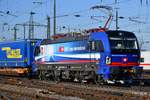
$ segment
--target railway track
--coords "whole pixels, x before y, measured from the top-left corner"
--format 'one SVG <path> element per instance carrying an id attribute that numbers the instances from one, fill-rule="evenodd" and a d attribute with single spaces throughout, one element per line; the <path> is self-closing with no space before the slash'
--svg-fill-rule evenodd
<path id="1" fill-rule="evenodd" d="M 12 99 L 8 94 L 3 91 L 3 93 L 1 90 L 0 95 L 0 99 L 5 100 L 12 100 Z"/>
<path id="2" fill-rule="evenodd" d="M 0 76 L 0 81 L 1 79 L 0 85 L 4 84 L 6 85 L 11 85 L 19 87 L 21 87 L 21 89 L 25 89 L 29 91 L 30 89 L 38 91 L 39 94 L 37 96 L 37 93 L 34 97 L 39 96 L 37 97 L 42 97 L 44 95 L 49 95 L 49 96 L 48 97 L 56 97 L 52 99 L 60 100 L 59 99 L 60 97 L 63 98 L 68 98 L 66 97 L 64 97 L 53 95 L 52 94 L 58 94 L 64 96 L 68 96 L 69 99 L 70 98 L 72 97 L 72 99 L 76 97 L 80 97 L 78 99 L 84 98 L 84 99 L 88 100 L 92 100 L 93 97 L 95 100 L 99 100 L 100 96 L 107 100 L 111 99 L 114 100 L 113 98 L 118 98 L 116 99 L 115 100 L 121 100 L 119 99 L 125 100 L 129 98 L 135 98 L 140 97 L 141 99 L 142 100 L 146 100 L 144 99 L 150 100 L 150 87 L 148 86 L 133 86 L 129 87 L 115 86 L 106 85 L 100 86 L 93 84 L 86 84 L 67 82 L 62 82 L 58 83 L 51 81 L 42 81 L 35 79 L 33 79 L 29 80 L 28 78 L 14 77 L 5 76 Z M 29 95 L 27 91 L 27 93 L 23 93 Z M 122 98 L 126 97 L 125 98 L 125 99 Z M 15 88 L 17 87 L 12 87 Z M 13 93 L 15 92 L 14 90 Z M 2 86 L 4 87 L 4 85 Z M 7 87 L 9 86 L 5 86 Z M 0 89 L 1 91 L 1 87 Z M 4 90 L 6 89 L 2 89 Z M 34 91 L 33 93 L 35 93 Z"/>

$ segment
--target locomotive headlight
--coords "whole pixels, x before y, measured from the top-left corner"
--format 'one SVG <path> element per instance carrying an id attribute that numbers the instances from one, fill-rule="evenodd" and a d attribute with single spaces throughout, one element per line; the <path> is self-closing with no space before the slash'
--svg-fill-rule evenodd
<path id="1" fill-rule="evenodd" d="M 123 58 L 123 62 L 127 62 L 129 60 L 127 58 Z"/>
<path id="2" fill-rule="evenodd" d="M 127 69 L 127 72 L 134 73 L 134 69 Z"/>
<path id="3" fill-rule="evenodd" d="M 106 59 L 106 64 L 111 64 L 111 58 L 107 56 Z"/>
<path id="4" fill-rule="evenodd" d="M 129 72 L 131 73 L 135 73 L 135 70 L 134 69 L 130 69 Z"/>

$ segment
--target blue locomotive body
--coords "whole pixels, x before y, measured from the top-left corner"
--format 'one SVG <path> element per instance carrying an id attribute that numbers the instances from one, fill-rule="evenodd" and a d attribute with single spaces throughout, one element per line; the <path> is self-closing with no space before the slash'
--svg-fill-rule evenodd
<path id="1" fill-rule="evenodd" d="M 74 62 L 80 63 L 87 62 L 91 62 L 91 59 L 93 59 L 93 61 L 98 61 L 99 58 L 100 60 L 100 52 L 92 52 L 94 53 L 90 52 L 87 48 L 88 48 L 88 41 L 86 40 L 84 41 L 73 41 L 65 43 L 53 44 L 47 45 L 45 46 L 41 46 L 41 55 L 37 57 L 36 56 L 36 60 L 46 63 L 64 63 L 65 64 L 69 63 L 67 64 Z"/>
<path id="2" fill-rule="evenodd" d="M 27 74 L 31 72 L 36 72 L 37 68 L 33 65 L 34 55 L 33 57 L 35 45 L 37 40 L 18 40 L 20 41 L 15 41 L 1 42 L 0 45 L 0 71 L 1 73 L 12 74 Z"/>
<path id="3" fill-rule="evenodd" d="M 138 79 L 141 78 L 142 69 L 139 65 L 140 56 L 140 52 L 137 40 L 134 34 L 130 32 L 122 31 L 103 31 L 99 32 L 94 32 L 89 35 L 85 37 L 67 37 L 63 39 L 57 40 L 43 41 L 36 51 L 40 52 L 36 54 L 35 58 L 36 64 L 38 64 L 38 68 L 42 70 L 42 72 L 40 72 L 41 77 L 49 76 L 50 77 L 56 77 L 60 79 L 65 78 L 67 78 L 75 80 L 85 80 L 90 79 L 98 81 L 105 81 L 113 83 L 118 82 L 118 81 L 124 83 L 126 79 L 127 80 L 130 80 L 134 78 Z"/>

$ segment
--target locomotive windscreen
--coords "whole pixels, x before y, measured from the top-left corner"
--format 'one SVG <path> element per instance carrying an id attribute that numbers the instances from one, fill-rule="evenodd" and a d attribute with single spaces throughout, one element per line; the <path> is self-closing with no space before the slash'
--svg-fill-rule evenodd
<path id="1" fill-rule="evenodd" d="M 139 53 L 139 48 L 136 36 L 131 32 L 121 31 L 109 31 L 108 33 L 107 31 L 110 43 L 111 52 L 114 53 L 122 53 L 120 54 L 125 53 L 133 53 L 131 54 L 135 53 L 135 54 Z"/>

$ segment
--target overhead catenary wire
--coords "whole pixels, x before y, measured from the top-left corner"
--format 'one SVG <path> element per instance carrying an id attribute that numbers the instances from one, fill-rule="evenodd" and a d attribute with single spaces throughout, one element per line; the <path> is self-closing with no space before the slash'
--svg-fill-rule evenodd
<path id="1" fill-rule="evenodd" d="M 78 10 L 80 11 L 71 12 L 64 14 L 57 14 L 57 16 L 55 17 L 60 18 L 66 18 L 70 16 L 74 16 L 76 14 L 80 15 L 81 14 L 86 13 L 84 12 L 90 11 L 89 7 L 88 9 Z M 130 1 L 134 1 L 132 0 L 117 0 L 116 4 L 115 1 L 116 0 L 111 0 L 114 2 L 110 3 L 108 3 L 104 5 L 109 5 L 114 6 L 114 5 L 123 3 L 124 4 Z M 34 5 L 34 7 L 32 7 L 32 12 L 34 10 L 38 11 L 38 8 L 39 10 L 42 6 L 47 5 L 47 2 L 52 2 L 52 0 L 51 1 L 47 0 L 45 0 L 43 4 L 38 4 L 40 5 L 36 4 L 38 5 Z M 10 23 L 14 22 L 13 23 L 16 21 L 13 19 L 19 19 L 17 18 L 11 18 L 7 20 L 9 20 L 9 21 L 6 22 L 9 22 L 10 20 Z M 24 16 L 24 14 L 19 14 L 18 17 L 20 17 Z M 43 22 L 45 22 L 43 21 L 47 19 L 45 18 L 42 19 L 38 21 L 40 22 L 41 20 Z M 105 0 L 101 0 L 101 2 L 107 1 Z M 143 0 L 143 2 L 144 4 L 146 0 Z M 28 12 L 29 10 L 30 9 L 25 10 Z M 51 19 L 53 19 L 52 15 L 51 17 L 50 15 Z M 39 13 L 39 14 L 40 15 L 42 12 Z M 147 1 L 148 3 L 148 0 Z"/>
<path id="2" fill-rule="evenodd" d="M 68 13 L 64 15 L 60 15 L 56 17 L 60 17 L 61 16 L 61 17 L 66 17 L 70 15 L 72 15 L 77 13 L 81 13 L 90 10 L 90 9 L 84 9 L 79 11 L 75 11 L 75 12 Z M 40 5 L 38 5 L 32 8 L 30 10 L 36 9 L 39 8 L 42 4 L 47 4 L 48 1 L 46 0 L 42 2 L 42 4 Z M 126 2 L 131 0 L 122 0 L 122 1 L 118 1 L 117 3 L 121 3 L 126 1 Z M 115 4 L 115 2 L 110 4 L 106 4 L 106 5 L 112 5 Z M 23 16 L 24 14 L 18 15 L 18 17 L 20 17 Z M 67 15 L 67 16 L 66 16 Z M 51 18 L 52 18 L 52 17 Z"/>

